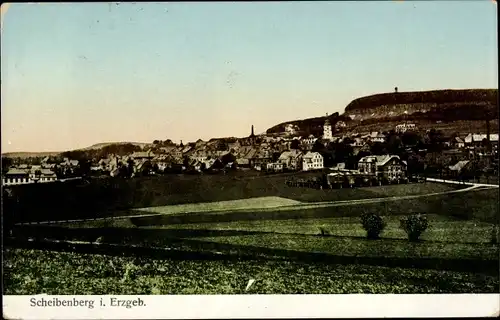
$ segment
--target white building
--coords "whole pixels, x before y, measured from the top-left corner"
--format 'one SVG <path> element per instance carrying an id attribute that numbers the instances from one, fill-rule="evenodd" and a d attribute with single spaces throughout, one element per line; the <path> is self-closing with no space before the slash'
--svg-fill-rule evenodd
<path id="1" fill-rule="evenodd" d="M 287 124 L 286 126 L 285 124 L 285 133 L 288 135 L 292 135 L 296 134 L 299 129 L 300 128 L 296 125 L 291 124 Z"/>
<path id="2" fill-rule="evenodd" d="M 304 138 L 301 140 L 301 144 L 304 148 L 308 150 L 312 149 L 313 145 L 315 144 L 318 139 L 312 135 L 308 135 L 310 136 L 306 138 Z"/>
<path id="3" fill-rule="evenodd" d="M 335 127 L 337 130 L 343 128 L 347 127 L 346 126 L 346 123 L 343 121 L 338 121 L 337 123 L 336 121 Z"/>
<path id="4" fill-rule="evenodd" d="M 267 170 L 270 171 L 278 172 L 282 172 L 284 168 L 283 163 L 279 162 L 274 162 L 276 163 L 267 163 Z"/>
<path id="5" fill-rule="evenodd" d="M 323 129 L 323 139 L 326 140 L 331 141 L 332 139 L 332 127 L 330 123 L 328 118 L 327 118 L 324 124 Z"/>
<path id="6" fill-rule="evenodd" d="M 30 169 L 26 169 L 12 168 L 8 171 L 2 179 L 2 185 L 16 185 L 25 184 L 40 183 L 53 182 L 57 181 L 57 176 L 52 170 L 48 169 L 44 169 L 39 166 L 35 166 Z"/>
<path id="7" fill-rule="evenodd" d="M 412 123 L 402 123 L 404 124 L 400 124 L 395 127 L 395 131 L 399 133 L 403 133 L 410 130 L 414 130 L 416 129 L 416 125 Z"/>
<path id="8" fill-rule="evenodd" d="M 479 144 L 482 143 L 483 139 L 487 139 L 487 134 L 471 134 L 471 133 L 465 137 L 463 142 L 467 145 L 475 144 Z M 499 135 L 497 134 L 490 134 L 490 142 L 494 144 L 497 144 L 499 139 Z"/>
<path id="9" fill-rule="evenodd" d="M 320 153 L 316 152 L 308 152 L 307 154 L 303 156 L 302 161 L 303 166 L 302 169 L 303 171 L 318 170 L 324 168 L 323 159 L 322 155 Z"/>
<path id="10" fill-rule="evenodd" d="M 381 133 L 377 132 L 371 132 L 368 139 L 372 142 L 384 143 L 385 141 L 385 135 Z"/>

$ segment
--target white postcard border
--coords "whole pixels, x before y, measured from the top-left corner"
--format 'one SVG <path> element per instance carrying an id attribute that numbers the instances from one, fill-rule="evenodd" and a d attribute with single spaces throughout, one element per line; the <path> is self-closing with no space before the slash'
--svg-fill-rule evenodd
<path id="1" fill-rule="evenodd" d="M 76 296 L 48 295 L 11 295 L 3 296 L 3 316 L 7 319 L 146 319 L 154 318 L 171 319 L 252 318 L 327 318 L 408 317 L 489 317 L 498 316 L 500 308 L 500 294 L 344 294 L 336 295 L 148 295 L 80 295 Z M 75 307 L 31 307 L 33 297 L 38 300 L 68 299 L 94 300 L 94 307 L 85 306 Z M 139 302 L 134 302 L 134 307 L 126 308 L 122 302 L 118 303 L 117 300 L 138 301 L 142 300 L 145 306 L 138 306 Z M 111 298 L 115 298 L 115 306 L 110 305 Z M 100 306 L 101 298 L 105 306 Z"/>

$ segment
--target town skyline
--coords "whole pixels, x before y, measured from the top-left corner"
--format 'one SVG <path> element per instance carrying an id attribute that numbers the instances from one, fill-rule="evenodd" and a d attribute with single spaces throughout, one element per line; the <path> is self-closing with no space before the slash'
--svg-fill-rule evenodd
<path id="1" fill-rule="evenodd" d="M 2 21 L 2 152 L 52 152 L 78 149 L 104 142 L 150 142 L 157 139 L 189 142 L 202 139 L 249 136 L 251 124 L 258 134 L 281 122 L 322 116 L 336 112 L 342 113 L 349 102 L 359 97 L 391 91 L 397 86 L 402 91 L 444 89 L 497 88 L 498 79 L 497 70 L 496 6 L 485 2 L 395 3 L 318 2 L 306 3 L 242 3 L 78 4 L 11 4 Z M 376 24 L 382 18 L 384 25 Z"/>

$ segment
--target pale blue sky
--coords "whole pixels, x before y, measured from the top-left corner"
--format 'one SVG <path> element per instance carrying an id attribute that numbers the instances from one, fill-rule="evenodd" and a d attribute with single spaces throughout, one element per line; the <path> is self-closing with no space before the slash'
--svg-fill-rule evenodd
<path id="1" fill-rule="evenodd" d="M 11 4 L 3 18 L 1 57 L 2 105 L 2 152 L 21 151 L 58 151 L 88 146 L 95 143 L 113 141 L 136 141 L 147 142 L 157 139 L 192 141 L 214 137 L 248 135 L 252 123 L 259 133 L 280 122 L 342 111 L 350 101 L 361 96 L 390 91 L 396 86 L 402 91 L 455 88 L 497 88 L 497 7 L 491 0 L 474 1 L 336 2 L 159 3 L 83 4 Z"/>

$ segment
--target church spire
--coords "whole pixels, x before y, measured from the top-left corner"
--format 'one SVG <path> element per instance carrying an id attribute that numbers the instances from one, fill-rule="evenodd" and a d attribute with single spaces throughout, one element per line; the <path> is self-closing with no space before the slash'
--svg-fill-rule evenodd
<path id="1" fill-rule="evenodd" d="M 251 135 L 249 136 L 254 137 L 255 136 L 254 133 L 254 127 L 255 126 L 251 125 Z"/>

